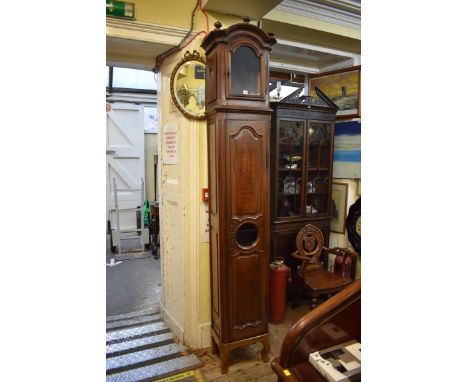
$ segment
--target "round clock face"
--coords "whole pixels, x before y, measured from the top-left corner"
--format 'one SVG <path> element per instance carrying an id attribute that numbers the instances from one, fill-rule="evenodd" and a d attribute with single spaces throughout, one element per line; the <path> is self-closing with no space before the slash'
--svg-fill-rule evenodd
<path id="1" fill-rule="evenodd" d="M 354 204 L 350 207 L 346 221 L 346 227 L 348 234 L 348 239 L 352 245 L 355 250 L 360 254 L 361 250 L 360 248 L 361 244 L 361 198 L 359 197 Z"/>
<path id="2" fill-rule="evenodd" d="M 356 219 L 355 228 L 356 232 L 360 237 L 361 235 L 361 216 L 360 216 Z"/>

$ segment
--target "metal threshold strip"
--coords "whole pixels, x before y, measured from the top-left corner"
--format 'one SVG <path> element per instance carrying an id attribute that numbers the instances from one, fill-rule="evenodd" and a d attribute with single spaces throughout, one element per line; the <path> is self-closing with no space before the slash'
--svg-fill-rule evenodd
<path id="1" fill-rule="evenodd" d="M 149 382 L 154 381 L 190 370 L 201 367 L 202 363 L 195 355 L 189 354 L 183 345 L 176 343 L 174 336 L 162 319 L 162 316 L 158 309 L 149 311 L 136 312 L 108 317 L 106 321 L 107 328 L 106 343 L 106 366 L 107 382 Z"/>

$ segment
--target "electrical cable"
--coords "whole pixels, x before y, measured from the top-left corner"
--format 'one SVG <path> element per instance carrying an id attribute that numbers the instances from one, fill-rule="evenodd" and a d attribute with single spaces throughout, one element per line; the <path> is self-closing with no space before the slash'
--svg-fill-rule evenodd
<path id="1" fill-rule="evenodd" d="M 206 34 L 206 32 L 205 31 L 201 31 L 197 33 L 193 36 L 193 37 L 182 46 L 181 46 L 179 50 L 183 49 L 184 48 L 195 38 L 199 35 L 202 34 Z"/>
<path id="2" fill-rule="evenodd" d="M 201 12 L 205 15 L 206 21 L 206 35 L 208 34 L 209 30 L 209 18 L 206 12 L 202 6 L 201 7 L 201 2 L 200 4 L 200 8 Z"/>
<path id="3" fill-rule="evenodd" d="M 197 36 L 202 33 L 208 33 L 204 31 L 196 33 L 185 45 L 182 45 L 185 41 L 190 35 L 193 31 L 194 27 L 194 21 L 195 13 L 198 7 L 201 6 L 201 0 L 197 0 L 196 5 L 192 12 L 191 21 L 191 25 L 190 29 L 184 37 L 176 47 L 173 47 L 157 56 L 156 61 L 155 67 L 153 68 L 153 72 L 157 72 L 166 58 L 172 54 L 177 52 L 184 48 L 189 43 Z M 205 14 L 206 18 L 208 16 Z"/>

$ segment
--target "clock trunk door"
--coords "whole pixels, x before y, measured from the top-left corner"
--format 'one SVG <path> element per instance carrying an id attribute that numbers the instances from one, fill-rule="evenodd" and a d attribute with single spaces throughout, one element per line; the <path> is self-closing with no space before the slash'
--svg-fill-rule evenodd
<path id="1" fill-rule="evenodd" d="M 248 337 L 258 332 L 267 330 L 266 279 L 269 255 L 268 244 L 265 239 L 268 235 L 268 214 L 269 192 L 267 154 L 269 138 L 269 132 L 266 119 L 257 121 L 251 120 L 227 120 L 228 174 L 229 189 L 231 193 L 227 200 L 231 218 L 229 224 L 229 244 L 231 248 L 228 263 L 230 278 L 230 318 L 231 340 L 237 340 Z"/>

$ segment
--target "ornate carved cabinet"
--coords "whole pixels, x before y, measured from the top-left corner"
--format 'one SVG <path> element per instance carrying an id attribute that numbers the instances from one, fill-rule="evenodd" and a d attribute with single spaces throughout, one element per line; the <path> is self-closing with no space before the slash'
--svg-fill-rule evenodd
<path id="1" fill-rule="evenodd" d="M 337 106 L 320 91 L 316 90 L 316 97 L 303 96 L 271 104 L 274 110 L 272 119 L 271 142 L 271 249 L 271 258 L 280 257 L 285 258 L 286 264 L 295 270 L 300 262 L 289 255 L 296 249 L 295 240 L 298 232 L 303 226 L 309 223 L 313 224 L 320 228 L 325 238 L 325 245 L 328 245 L 331 215 L 331 190 L 332 178 L 334 125 Z M 294 282 L 292 287 L 299 287 Z M 293 273 L 293 279 L 297 276 Z"/>
<path id="2" fill-rule="evenodd" d="M 247 17 L 243 22 L 222 30 L 219 22 L 215 23 L 216 28 L 203 41 L 202 46 L 206 52 L 206 113 L 208 120 L 208 135 L 210 238 L 212 316 L 212 335 L 215 346 L 219 349 L 222 362 L 222 372 L 227 373 L 229 353 L 232 349 L 256 342 L 263 342 L 262 358 L 266 363 L 269 349 L 268 335 L 267 296 L 269 253 L 269 136 L 271 110 L 268 104 L 268 52 L 276 41 L 273 36 L 250 24 Z"/>

